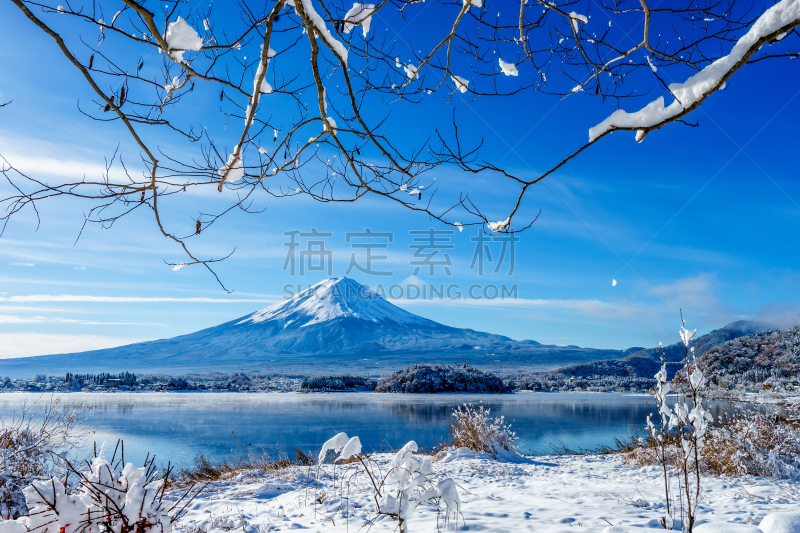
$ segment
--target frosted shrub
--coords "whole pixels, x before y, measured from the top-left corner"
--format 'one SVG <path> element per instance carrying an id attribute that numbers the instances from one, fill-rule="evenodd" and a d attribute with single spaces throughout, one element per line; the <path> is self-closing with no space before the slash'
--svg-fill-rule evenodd
<path id="1" fill-rule="evenodd" d="M 128 463 L 119 473 L 104 457 L 105 447 L 103 443 L 100 453 L 89 466 L 88 471 L 79 471 L 67 461 L 67 470 L 78 479 L 66 485 L 54 477 L 42 480 L 36 480 L 23 490 L 30 515 L 3 523 L 4 533 L 144 533 L 169 533 L 173 522 L 179 517 L 192 498 L 186 498 L 192 491 L 192 487 L 175 504 L 166 504 L 163 500 L 166 478 L 157 479 L 157 473 L 152 461 L 139 469 Z M 175 512 L 180 503 L 184 502 L 183 508 Z"/>
<path id="2" fill-rule="evenodd" d="M 414 513 L 417 507 L 421 504 L 437 498 L 442 500 L 445 504 L 448 512 L 446 518 L 451 513 L 456 517 L 461 504 L 457 491 L 455 482 L 451 479 L 445 479 L 439 482 L 434 486 L 430 478 L 434 472 L 429 458 L 413 455 L 418 449 L 415 441 L 410 441 L 396 454 L 391 464 L 391 468 L 383 481 L 382 489 L 382 495 L 379 500 L 379 512 L 393 517 L 398 520 L 401 533 L 407 532 L 407 521 Z"/>
<path id="3" fill-rule="evenodd" d="M 408 521 L 422 503 L 433 503 L 438 513 L 442 504 L 446 507 L 445 524 L 447 524 L 451 515 L 457 518 L 461 505 L 455 482 L 451 479 L 446 479 L 436 482 L 431 460 L 427 457 L 415 454 L 418 450 L 416 442 L 410 441 L 396 453 L 390 464 L 387 472 L 383 473 L 380 465 L 361 452 L 361 444 L 358 437 L 349 438 L 345 433 L 340 433 L 323 444 L 319 457 L 320 466 L 331 451 L 338 453 L 333 463 L 349 463 L 349 468 L 355 468 L 356 472 L 347 475 L 348 494 L 351 484 L 358 485 L 357 474 L 365 474 L 369 481 L 367 485 L 371 489 L 375 515 L 371 522 L 382 516 L 388 516 L 397 521 L 400 533 L 408 533 Z M 315 500 L 320 502 L 320 496 L 315 495 Z"/>
<path id="4" fill-rule="evenodd" d="M 516 452 L 516 443 L 518 439 L 510 424 L 506 424 L 503 417 L 491 417 L 491 410 L 482 406 L 476 407 L 471 404 L 465 404 L 454 409 L 452 415 L 454 421 L 449 424 L 451 438 L 455 447 L 488 453 L 495 456 L 502 451 Z"/>
<path id="5" fill-rule="evenodd" d="M 800 429 L 792 421 L 784 419 L 786 415 L 774 411 L 763 413 L 754 409 L 737 413 L 722 420 L 710 430 L 706 440 L 707 448 L 701 459 L 703 468 L 713 475 L 738 476 L 750 475 L 776 479 L 774 478 L 800 479 Z"/>
<path id="6" fill-rule="evenodd" d="M 771 479 L 800 479 L 800 427 L 794 411 L 772 410 L 765 412 L 755 409 L 745 409 L 728 416 L 722 416 L 708 426 L 704 441 L 704 445 L 699 454 L 700 470 L 703 475 L 736 477 L 755 476 Z M 651 423 L 648 427 L 652 432 L 645 443 L 626 454 L 626 461 L 639 466 L 658 464 L 663 467 L 665 479 L 681 466 L 681 437 L 677 430 L 662 432 L 661 428 Z"/>
<path id="7" fill-rule="evenodd" d="M 666 529 L 672 529 L 674 522 L 670 505 L 670 487 L 668 465 L 670 461 L 670 454 L 667 431 L 670 426 L 670 420 L 673 416 L 672 410 L 667 404 L 667 397 L 671 389 L 664 357 L 663 348 L 660 342 L 661 356 L 661 369 L 655 376 L 656 384 L 653 394 L 658 410 L 658 425 L 653 424 L 652 415 L 648 415 L 646 428 L 650 435 L 656 452 L 658 462 L 662 466 L 665 491 L 666 515 L 661 519 L 662 526 Z"/>
<path id="8" fill-rule="evenodd" d="M 36 480 L 49 479 L 51 474 L 62 474 L 57 461 L 78 443 L 86 432 L 81 426 L 82 415 L 84 411 L 82 407 L 76 410 L 62 409 L 58 399 L 51 399 L 40 405 L 44 411 L 42 416 L 37 416 L 32 413 L 37 403 L 22 407 L 20 416 L 0 421 L 0 494 L 0 513 L 2 517 L 14 519 L 28 513 L 23 489 Z"/>
<path id="9" fill-rule="evenodd" d="M 679 332 L 684 348 L 684 367 L 682 371 L 687 377 L 684 389 L 676 392 L 677 400 L 673 409 L 666 404 L 666 397 L 670 390 L 662 354 L 662 368 L 655 377 L 657 382 L 654 394 L 659 410 L 660 425 L 656 426 L 652 421 L 652 417 L 648 415 L 647 428 L 659 451 L 658 462 L 663 466 L 667 514 L 662 520 L 662 525 L 666 528 L 671 528 L 673 521 L 672 513 L 675 509 L 675 505 L 670 506 L 670 482 L 668 464 L 673 461 L 677 472 L 678 496 L 680 501 L 681 527 L 684 533 L 692 533 L 698 507 L 702 499 L 700 457 L 705 446 L 709 422 L 714 421 L 707 407 L 707 381 L 694 356 L 694 348 L 690 350 L 689 345 L 696 331 L 686 329 L 682 318 L 682 326 Z M 672 461 L 667 451 L 667 442 L 670 430 L 675 430 L 673 437 L 678 441 Z"/>

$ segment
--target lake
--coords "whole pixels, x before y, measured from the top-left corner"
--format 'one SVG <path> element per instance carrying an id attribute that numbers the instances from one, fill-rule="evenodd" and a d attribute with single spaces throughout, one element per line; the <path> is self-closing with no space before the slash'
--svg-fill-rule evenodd
<path id="1" fill-rule="evenodd" d="M 216 459 L 250 450 L 287 453 L 293 458 L 296 447 L 306 451 L 317 450 L 329 438 L 340 432 L 360 437 L 364 451 L 397 449 L 410 440 L 429 447 L 448 436 L 447 422 L 453 408 L 464 403 L 481 404 L 491 409 L 494 416 L 504 416 L 521 438 L 520 450 L 529 453 L 548 453 L 561 444 L 572 449 L 593 449 L 603 445 L 614 445 L 614 438 L 627 438 L 634 426 L 642 428 L 655 403 L 649 396 L 601 393 L 524 393 L 500 395 L 457 394 L 405 395 L 362 393 L 299 394 L 295 393 L 71 393 L 57 395 L 65 406 L 84 404 L 92 407 L 85 420 L 98 445 L 107 440 L 112 448 L 117 439 L 124 439 L 126 460 L 140 463 L 148 452 L 157 456 L 157 463 L 187 464 L 199 453 Z M 0 393 L 0 417 L 7 418 L 19 413 L 22 403 L 38 401 L 32 411 L 39 415 L 50 396 L 26 393 Z M 715 402 L 712 407 L 715 415 L 731 406 L 726 402 Z"/>

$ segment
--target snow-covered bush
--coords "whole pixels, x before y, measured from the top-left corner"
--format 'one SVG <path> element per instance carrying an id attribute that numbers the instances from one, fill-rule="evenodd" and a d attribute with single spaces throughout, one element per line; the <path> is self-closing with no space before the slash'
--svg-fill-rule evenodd
<path id="1" fill-rule="evenodd" d="M 654 391 L 655 400 L 659 408 L 660 426 L 653 425 L 650 415 L 647 420 L 647 428 L 653 441 L 658 449 L 656 461 L 663 466 L 667 514 L 662 520 L 662 525 L 666 528 L 671 527 L 674 521 L 671 513 L 680 508 L 681 527 L 684 533 L 692 533 L 699 505 L 702 499 L 700 457 L 705 447 L 709 422 L 714 421 L 707 406 L 707 380 L 694 357 L 694 349 L 691 350 L 692 356 L 691 361 L 689 345 L 697 330 L 687 330 L 682 318 L 682 326 L 679 332 L 684 349 L 684 375 L 688 377 L 683 388 L 676 390 L 676 404 L 671 409 L 666 403 L 666 397 L 670 390 L 670 386 L 667 382 L 666 367 L 662 359 L 662 368 L 655 377 L 657 384 Z M 677 472 L 677 497 L 680 503 L 679 507 L 673 503 L 671 506 L 669 466 L 674 466 Z M 670 429 L 674 432 L 678 445 L 674 447 L 674 455 L 667 454 L 666 443 Z"/>
<path id="2" fill-rule="evenodd" d="M 671 389 L 667 376 L 667 370 L 662 350 L 661 361 L 661 370 L 655 375 L 656 383 L 653 394 L 658 410 L 658 425 L 653 424 L 652 415 L 648 415 L 646 428 L 649 433 L 659 462 L 662 467 L 665 491 L 666 514 L 662 519 L 662 526 L 666 529 L 672 529 L 674 521 L 672 515 L 670 492 L 670 482 L 668 466 L 670 462 L 670 453 L 667 433 L 670 426 L 670 420 L 673 415 L 671 410 L 667 403 L 667 397 Z"/>
<path id="3" fill-rule="evenodd" d="M 504 393 L 512 391 L 498 376 L 466 365 L 414 364 L 381 380 L 375 388 L 376 392 L 415 393 L 433 393 L 456 392 L 483 393 Z"/>
<path id="4" fill-rule="evenodd" d="M 412 516 L 419 505 L 434 499 L 439 499 L 446 505 L 447 511 L 445 515 L 446 519 L 452 514 L 457 517 L 461 504 L 455 482 L 451 479 L 445 479 L 439 482 L 434 486 L 430 478 L 433 474 L 433 468 L 429 458 L 413 455 L 418 449 L 415 441 L 410 441 L 395 455 L 388 473 L 382 483 L 382 494 L 378 502 L 378 509 L 380 514 L 388 515 L 396 519 L 401 533 L 408 531 L 407 520 Z"/>
<path id="5" fill-rule="evenodd" d="M 705 439 L 705 444 L 699 456 L 701 474 L 705 476 L 727 476 L 731 477 L 756 476 L 772 479 L 800 479 L 800 428 L 795 411 L 771 409 L 764 411 L 757 408 L 740 409 L 735 413 L 718 417 L 708 428 Z M 680 436 L 676 430 L 663 434 L 663 441 L 650 435 L 639 442 L 639 446 L 625 452 L 626 461 L 637 466 L 664 464 L 671 471 L 679 466 L 679 456 Z"/>
<path id="6" fill-rule="evenodd" d="M 178 518 L 191 500 L 192 487 L 178 502 L 168 503 L 163 502 L 166 475 L 159 479 L 151 461 L 141 468 L 134 467 L 132 463 L 127 463 L 121 471 L 116 471 L 111 463 L 105 459 L 105 443 L 86 471 L 79 471 L 71 462 L 66 462 L 68 471 L 77 478 L 70 483 L 68 475 L 66 485 L 56 477 L 36 480 L 23 490 L 27 505 L 30 510 L 29 516 L 12 521 L 20 526 L 19 532 L 40 533 L 169 533 L 173 522 Z M 15 527 L 8 522 L 4 527 L 12 531 Z"/>
<path id="7" fill-rule="evenodd" d="M 39 404 L 35 403 L 21 407 L 21 415 L 8 420 L 0 421 L 0 512 L 3 517 L 14 519 L 28 513 L 23 489 L 36 480 L 49 479 L 51 474 L 63 474 L 58 459 L 75 446 L 87 432 L 81 427 L 83 406 L 75 410 L 62 408 L 59 399 L 51 399 Z M 43 414 L 38 416 L 32 412 L 38 407 L 43 407 Z"/>
<path id="8" fill-rule="evenodd" d="M 494 456 L 503 451 L 516 452 L 516 442 L 518 438 L 515 432 L 511 429 L 511 425 L 505 422 L 504 417 L 491 417 L 491 410 L 481 405 L 477 408 L 470 403 L 455 407 L 452 414 L 454 421 L 449 424 L 451 441 L 456 448 L 465 448 L 475 451 L 488 453 Z"/>
<path id="9" fill-rule="evenodd" d="M 451 479 L 436 480 L 430 457 L 415 455 L 418 450 L 416 442 L 410 441 L 397 452 L 389 465 L 388 471 L 384 474 L 380 465 L 361 451 L 361 443 L 358 437 L 349 438 L 345 433 L 340 433 L 324 443 L 319 454 L 319 469 L 331 451 L 339 454 L 334 459 L 334 463 L 349 463 L 349 468 L 356 468 L 355 472 L 342 475 L 342 479 L 347 479 L 348 494 L 351 485 L 358 486 L 357 474 L 365 474 L 369 481 L 366 485 L 372 493 L 372 499 L 375 503 L 373 521 L 382 516 L 388 516 L 397 521 L 400 533 L 408 533 L 408 521 L 420 505 L 430 502 L 435 506 L 438 514 L 443 503 L 446 509 L 445 524 L 447 524 L 451 515 L 457 518 L 461 505 L 455 482 Z M 314 494 L 315 500 L 321 502 L 322 495 Z"/>
<path id="10" fill-rule="evenodd" d="M 735 476 L 751 475 L 774 479 L 779 478 L 800 479 L 800 428 L 791 413 L 781 413 L 776 410 L 765 412 L 755 409 L 748 409 L 720 419 L 710 430 L 706 438 L 706 447 L 701 458 L 703 471 L 716 475 Z"/>

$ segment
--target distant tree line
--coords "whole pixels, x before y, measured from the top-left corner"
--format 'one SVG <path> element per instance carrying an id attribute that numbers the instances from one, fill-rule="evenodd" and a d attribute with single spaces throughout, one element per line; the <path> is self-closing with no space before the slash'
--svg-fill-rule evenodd
<path id="1" fill-rule="evenodd" d="M 317 377 L 310 377 L 303 380 L 300 386 L 301 391 L 306 392 L 329 392 L 370 391 L 374 390 L 377 384 L 376 379 L 346 375 L 341 376 Z"/>
<path id="2" fill-rule="evenodd" d="M 51 391 L 55 392 L 132 391 L 234 391 L 239 392 L 292 391 L 299 390 L 303 377 L 278 374 L 256 373 L 249 374 L 241 373 L 228 374 L 218 373 L 195 374 L 176 376 L 156 374 L 145 374 L 137 375 L 126 370 L 118 374 L 108 373 L 75 373 L 67 372 L 63 377 L 40 374 L 31 379 L 15 379 L 8 377 L 0 378 L 0 391 Z"/>
<path id="3" fill-rule="evenodd" d="M 74 374 L 67 372 L 64 381 L 70 387 L 82 387 L 88 384 L 98 386 L 118 388 L 122 386 L 131 387 L 137 384 L 137 377 L 132 373 L 125 371 L 117 375 L 106 373 L 101 373 L 96 375 L 90 374 Z"/>

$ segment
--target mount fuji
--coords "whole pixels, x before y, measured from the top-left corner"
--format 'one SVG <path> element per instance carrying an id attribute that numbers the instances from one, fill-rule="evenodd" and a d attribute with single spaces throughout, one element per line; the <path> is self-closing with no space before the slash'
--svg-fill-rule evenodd
<path id="1" fill-rule="evenodd" d="M 288 299 L 229 322 L 183 336 L 87 352 L 0 360 L 0 375 L 28 377 L 40 373 L 137 371 L 175 374 L 215 371 L 246 371 L 283 372 L 309 375 L 334 372 L 379 373 L 417 362 L 466 363 L 490 369 L 544 371 L 567 365 L 622 357 L 639 349 L 611 350 L 543 345 L 531 340 L 516 341 L 504 336 L 446 326 L 403 310 L 350 278 L 332 278 L 323 281 Z"/>

